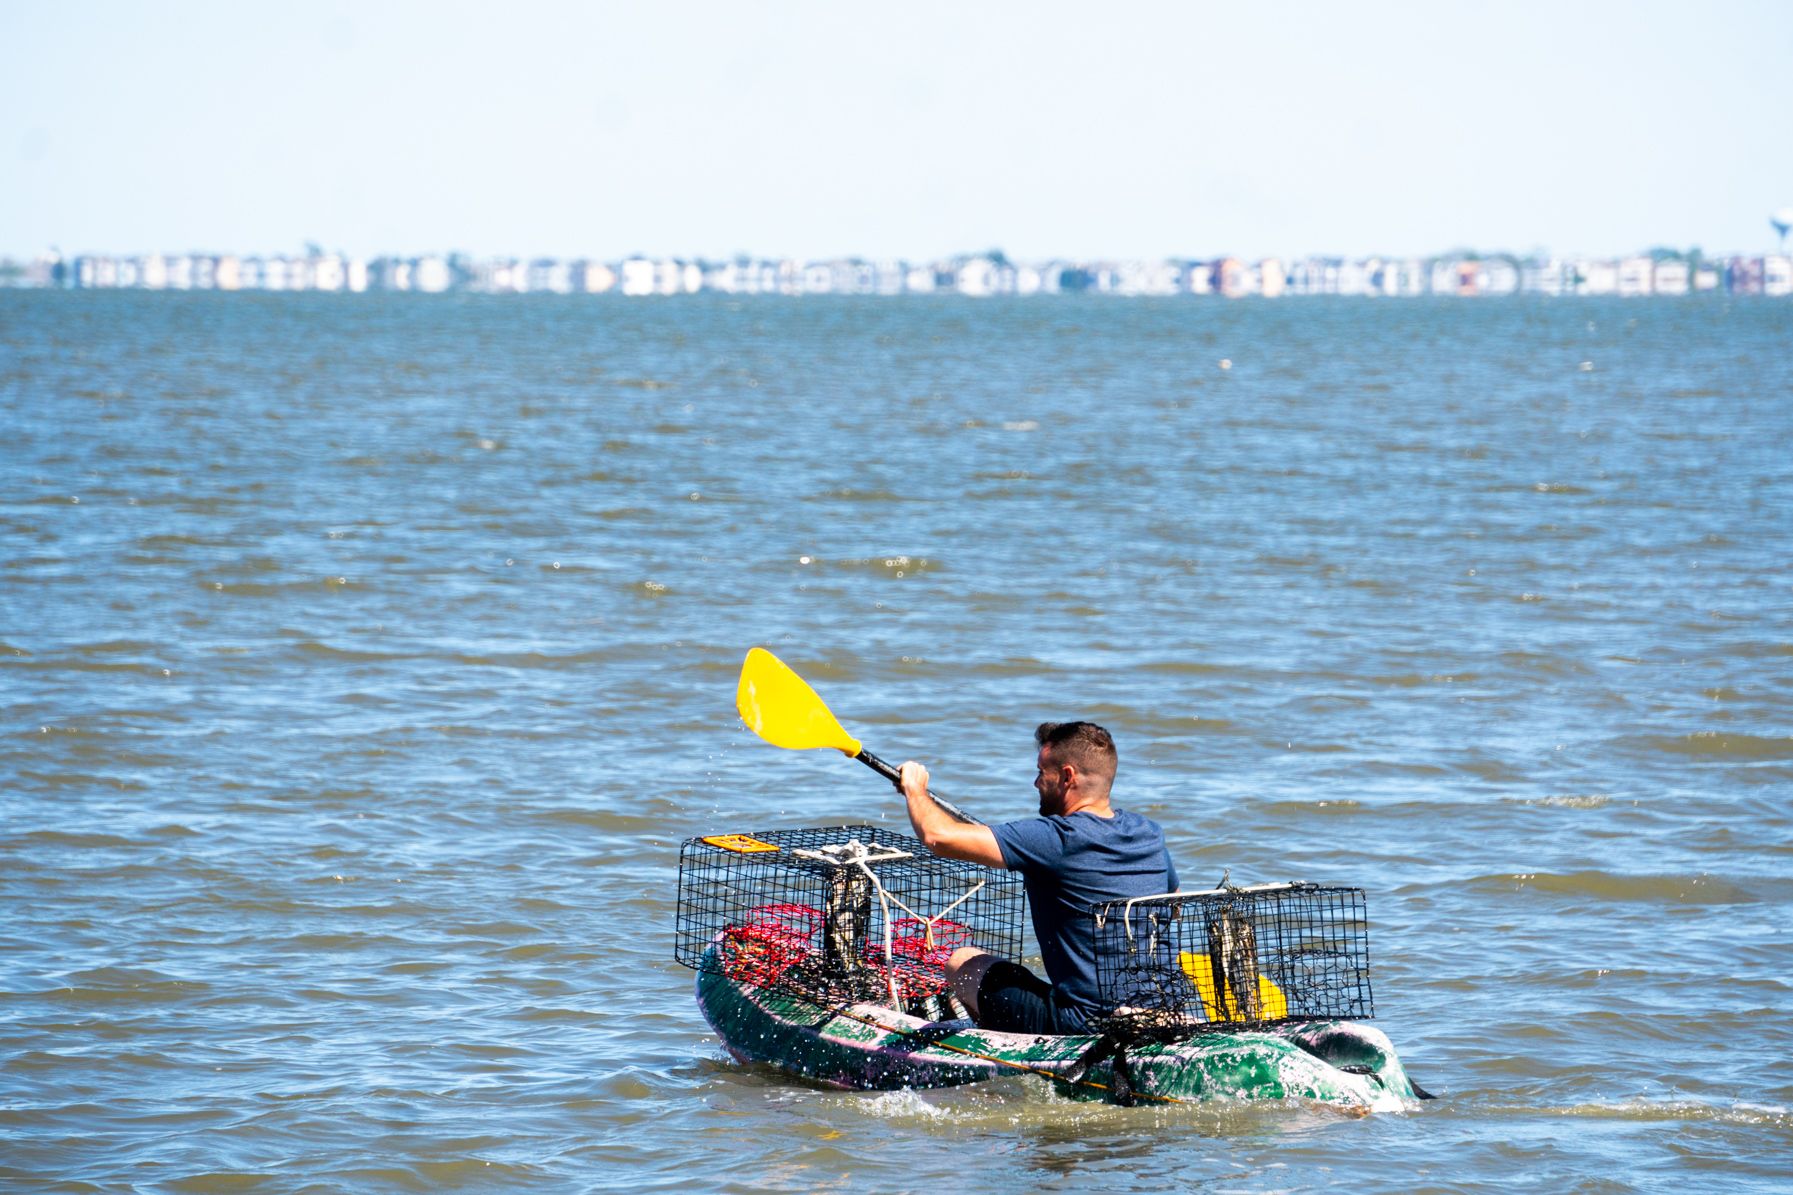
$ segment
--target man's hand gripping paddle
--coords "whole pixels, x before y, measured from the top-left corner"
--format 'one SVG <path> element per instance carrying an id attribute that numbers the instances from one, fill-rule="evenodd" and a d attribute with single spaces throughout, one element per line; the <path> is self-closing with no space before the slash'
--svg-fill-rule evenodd
<path id="1" fill-rule="evenodd" d="M 737 691 L 737 707 L 745 724 L 766 742 L 788 749 L 834 748 L 874 770 L 901 788 L 900 770 L 863 748 L 861 742 L 847 733 L 810 685 L 770 652 L 756 646 L 745 656 Z M 983 824 L 931 791 L 929 797 L 952 817 L 966 824 Z"/>

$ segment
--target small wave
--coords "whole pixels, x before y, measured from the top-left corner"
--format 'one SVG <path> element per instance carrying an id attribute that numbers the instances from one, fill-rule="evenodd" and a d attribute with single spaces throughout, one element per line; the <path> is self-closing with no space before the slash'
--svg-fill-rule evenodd
<path id="1" fill-rule="evenodd" d="M 303 580 L 280 582 L 250 582 L 211 580 L 200 580 L 200 587 L 208 591 L 230 595 L 260 598 L 276 598 L 303 592 L 330 592 L 349 587 L 354 583 L 351 578 L 344 576 L 328 576 Z"/>
<path id="2" fill-rule="evenodd" d="M 534 652 L 453 653 L 444 658 L 453 664 L 471 667 L 496 667 L 521 670 L 539 669 L 550 670 L 581 669 L 610 662 L 616 654 L 603 648 L 562 653 Z M 640 587 L 645 592 L 659 594 L 668 592 L 664 584 L 653 590 L 654 582 L 643 582 Z"/>
<path id="3" fill-rule="evenodd" d="M 105 833 L 46 830 L 27 833 L 16 838 L 5 840 L 8 845 L 30 847 L 58 847 L 84 849 L 109 849 L 128 848 L 139 845 L 130 839 Z M 82 777 L 83 782 L 92 783 L 92 778 Z"/>
<path id="4" fill-rule="evenodd" d="M 924 556 L 891 555 L 883 556 L 849 558 L 835 562 L 833 567 L 864 572 L 892 579 L 900 579 L 940 568 L 939 562 Z"/>
<path id="5" fill-rule="evenodd" d="M 67 974 L 58 986 L 37 992 L 40 998 L 63 1003 L 89 1004 L 158 1002 L 162 1003 L 185 1002 L 211 991 L 210 985 L 202 981 L 178 979 L 153 970 L 107 967 Z"/>
<path id="6" fill-rule="evenodd" d="M 44 657 L 25 655 L 8 661 L 9 666 L 32 672 L 61 672 L 103 674 L 133 674 L 145 676 L 161 676 L 169 673 L 161 663 L 101 659 Z"/>
<path id="7" fill-rule="evenodd" d="M 1611 796 L 1604 794 L 1572 795 L 1565 794 L 1544 797 L 1519 799 L 1517 803 L 1534 806 L 1585 809 L 1595 809 L 1604 807 L 1611 803 Z"/>
<path id="8" fill-rule="evenodd" d="M 1433 685 L 1463 683 L 1473 683 L 1478 679 L 1475 673 L 1408 673 L 1368 677 L 1370 683 L 1387 687 L 1404 688 L 1415 688 Z"/>
<path id="9" fill-rule="evenodd" d="M 1239 670 L 1231 666 L 1183 660 L 1147 661 L 1133 666 L 1134 671 L 1154 674 L 1200 676 L 1228 674 Z"/>
<path id="10" fill-rule="evenodd" d="M 1568 677 L 1589 675 L 1590 669 L 1576 658 L 1565 656 L 1514 650 L 1500 653 L 1498 658 L 1503 665 L 1539 672 L 1549 676 L 1561 676 Z"/>
<path id="11" fill-rule="evenodd" d="M 325 1178 L 342 1181 L 340 1187 L 429 1191 L 453 1188 L 498 1190 L 519 1189 L 541 1182 L 542 1172 L 539 1168 L 475 1158 L 433 1162 L 418 1162 L 408 1166 L 369 1167 L 326 1172 Z M 246 1185 L 183 1187 L 179 1183 L 196 1181 L 190 1178 L 169 1183 L 171 1189 L 209 1192 L 248 1189 Z M 336 1188 L 339 1184 L 333 1181 L 324 1185 Z M 210 1179 L 212 1175 L 201 1175 L 197 1179 Z"/>
<path id="12" fill-rule="evenodd" d="M 1752 761 L 1793 760 L 1793 737 L 1760 736 L 1720 731 L 1700 731 L 1678 736 L 1649 736 L 1642 742 L 1652 749 L 1673 755 L 1716 760 L 1743 760 Z"/>
<path id="13" fill-rule="evenodd" d="M 1362 802 L 1353 799 L 1342 798 L 1315 800 L 1290 800 L 1276 801 L 1260 806 L 1260 811 L 1266 815 L 1300 817 L 1310 816 L 1318 812 L 1324 815 L 1346 815 L 1362 808 Z"/>
<path id="14" fill-rule="evenodd" d="M 952 1120 L 956 1115 L 952 1108 L 931 1102 L 915 1090 L 905 1089 L 883 1092 L 860 1102 L 862 1109 L 870 1115 L 893 1119 L 905 1119 L 918 1118 L 937 1121 Z"/>
<path id="15" fill-rule="evenodd" d="M 315 640 L 303 640 L 291 645 L 291 650 L 302 656 L 354 662 L 369 662 L 373 663 L 397 661 L 414 658 L 411 654 L 341 647 Z"/>
<path id="16" fill-rule="evenodd" d="M 1529 889 L 1552 894 L 1589 897 L 1607 901 L 1710 905 L 1756 903 L 1758 897 L 1742 887 L 1708 874 L 1689 876 L 1663 875 L 1618 875 L 1601 871 L 1584 871 L 1571 873 L 1523 873 L 1479 876 L 1468 882 L 1472 887 L 1489 892 L 1511 892 Z"/>
<path id="17" fill-rule="evenodd" d="M 1598 1101 L 1547 1108 L 1515 1108 L 1510 1110 L 1523 1115 L 1543 1114 L 1570 1117 L 1658 1122 L 1697 1121 L 1733 1125 L 1784 1128 L 1793 1127 L 1793 1113 L 1784 1105 L 1756 1103 L 1740 1100 L 1725 1105 L 1691 1099 L 1654 1099 L 1640 1098 L 1630 1100 Z"/>
<path id="18" fill-rule="evenodd" d="M 212 1195 L 216 1193 L 249 1191 L 268 1183 L 278 1182 L 281 1176 L 275 1172 L 226 1170 L 222 1171 L 211 1171 L 165 1180 L 166 1189 L 176 1192 L 190 1192 L 199 1195 Z"/>
<path id="19" fill-rule="evenodd" d="M 69 648 L 74 655 L 84 656 L 126 654 L 142 654 L 156 651 L 159 645 L 147 641 L 123 639 L 101 641 L 75 645 Z"/>

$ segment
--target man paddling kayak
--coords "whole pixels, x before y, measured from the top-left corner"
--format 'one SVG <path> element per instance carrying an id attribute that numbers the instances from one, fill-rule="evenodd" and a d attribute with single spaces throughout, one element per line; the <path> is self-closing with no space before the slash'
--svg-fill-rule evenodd
<path id="1" fill-rule="evenodd" d="M 1007 1032 L 1062 1034 L 1088 1033 L 1090 1017 L 1103 1012 L 1097 993 L 1091 908 L 1106 901 L 1176 892 L 1179 883 L 1159 825 L 1146 817 L 1111 807 L 1110 794 L 1119 758 L 1110 732 L 1092 722 L 1043 723 L 1036 731 L 1039 816 L 992 826 L 958 821 L 927 795 L 928 769 L 913 760 L 902 765 L 900 782 L 915 833 L 935 855 L 1021 872 L 1047 976 L 1044 980 L 1019 964 L 974 947 L 959 948 L 949 959 L 945 971 L 951 988 L 982 1028 Z"/>

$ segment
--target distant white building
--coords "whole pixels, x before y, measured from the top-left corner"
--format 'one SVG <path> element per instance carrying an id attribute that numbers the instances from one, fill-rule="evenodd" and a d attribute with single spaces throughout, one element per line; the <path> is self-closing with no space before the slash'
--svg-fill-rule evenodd
<path id="1" fill-rule="evenodd" d="M 473 283 L 474 289 L 488 293 L 527 293 L 529 289 L 528 267 L 514 259 L 493 259 L 481 263 L 477 266 Z"/>
<path id="2" fill-rule="evenodd" d="M 1118 267 L 1116 293 L 1133 296 L 1168 296 L 1177 294 L 1182 288 L 1182 269 L 1171 261 L 1137 261 L 1124 263 Z"/>
<path id="3" fill-rule="evenodd" d="M 629 258 L 621 263 L 621 289 L 623 294 L 631 297 L 646 296 L 655 293 L 656 270 L 653 261 L 641 257 Z"/>
<path id="4" fill-rule="evenodd" d="M 684 293 L 694 293 L 700 290 L 702 285 L 702 273 L 700 268 L 693 263 L 685 263 L 675 260 L 663 260 L 655 266 L 655 292 L 662 295 L 674 295 Z"/>
<path id="5" fill-rule="evenodd" d="M 1397 280 L 1387 264 L 1378 258 L 1371 258 L 1358 263 L 1358 267 L 1363 271 L 1365 293 L 1377 296 L 1386 297 L 1399 293 L 1394 287 Z"/>
<path id="6" fill-rule="evenodd" d="M 453 280 L 452 272 L 446 259 L 438 256 L 424 256 L 410 263 L 412 289 L 425 293 L 441 293 L 448 290 Z"/>
<path id="7" fill-rule="evenodd" d="M 1499 258 L 1482 260 L 1477 271 L 1475 288 L 1478 295 L 1505 296 L 1517 293 L 1520 283 L 1520 273 L 1512 261 Z"/>
<path id="8" fill-rule="evenodd" d="M 1229 257 L 1215 263 L 1213 278 L 1214 289 L 1226 298 L 1237 298 L 1258 293 L 1260 279 L 1257 270 L 1240 259 Z"/>
<path id="9" fill-rule="evenodd" d="M 966 260 L 956 268 L 953 287 L 959 294 L 974 297 L 986 297 L 995 293 L 996 265 L 988 258 L 979 257 Z"/>
<path id="10" fill-rule="evenodd" d="M 1666 260 L 1655 263 L 1651 287 L 1652 293 L 1660 295 L 1686 295 L 1690 289 L 1690 277 L 1686 261 Z"/>
<path id="11" fill-rule="evenodd" d="M 572 270 L 568 264 L 557 259 L 539 258 L 529 264 L 527 274 L 528 291 L 567 294 L 573 290 Z"/>
<path id="12" fill-rule="evenodd" d="M 319 291 L 334 292 L 342 290 L 346 281 L 346 276 L 341 256 L 330 254 L 312 258 L 308 261 L 312 279 L 312 288 Z"/>
<path id="13" fill-rule="evenodd" d="M 1652 291 L 1654 264 L 1648 257 L 1634 256 L 1622 259 L 1617 264 L 1617 293 L 1622 297 L 1638 297 L 1650 295 Z"/>
<path id="14" fill-rule="evenodd" d="M 1528 261 L 1521 270 L 1521 289 L 1527 292 L 1554 296 L 1562 294 L 1565 287 L 1565 265 L 1555 257 Z"/>
<path id="15" fill-rule="evenodd" d="M 1786 297 L 1793 294 L 1793 260 L 1786 256 L 1772 255 L 1762 259 L 1762 293 L 1767 296 Z"/>
<path id="16" fill-rule="evenodd" d="M 413 266 L 411 262 L 403 259 L 388 257 L 377 259 L 372 268 L 373 284 L 383 291 L 405 292 L 413 289 Z"/>
<path id="17" fill-rule="evenodd" d="M 574 289 L 586 293 L 602 293 L 607 292 L 616 286 L 616 273 L 603 263 L 588 260 L 574 263 L 571 276 Z"/>
<path id="18" fill-rule="evenodd" d="M 905 285 L 906 269 L 904 263 L 894 260 L 882 260 L 873 264 L 874 290 L 878 295 L 895 295 L 903 293 Z"/>
<path id="19" fill-rule="evenodd" d="M 1570 263 L 1570 280 L 1573 284 L 1573 293 L 1580 295 L 1610 295 L 1618 293 L 1618 268 L 1614 262 L 1589 259 L 1577 259 Z"/>
<path id="20" fill-rule="evenodd" d="M 1287 272 L 1280 259 L 1272 258 L 1260 259 L 1255 268 L 1258 293 L 1266 298 L 1282 297 L 1287 288 Z"/>
<path id="21" fill-rule="evenodd" d="M 1453 259 L 1439 259 L 1432 262 L 1429 272 L 1428 289 L 1432 295 L 1455 295 L 1463 293 L 1462 286 L 1462 268 L 1463 264 Z"/>

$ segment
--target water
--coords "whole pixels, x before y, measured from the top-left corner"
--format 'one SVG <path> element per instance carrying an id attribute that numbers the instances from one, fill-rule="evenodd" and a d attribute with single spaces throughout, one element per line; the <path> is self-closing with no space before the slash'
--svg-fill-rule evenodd
<path id="1" fill-rule="evenodd" d="M 1771 301 L 1331 302 L 602 299 L 0 293 L 0 903 L 0 1185 L 55 1190 L 900 1190 L 982 1189 L 1784 1190 L 1793 1171 L 1793 816 L 1793 369 L 1793 305 Z M 1029 813 L 1033 724 L 1089 716 L 1114 729 L 1123 755 L 1117 801 L 1161 820 L 1188 882 L 1310 879 L 1368 889 L 1378 1019 L 1436 1103 L 1361 1121 L 1304 1108 L 1121 1109 L 1068 1103 L 1027 1085 L 881 1096 L 820 1091 L 725 1059 L 670 952 L 678 842 L 689 835 L 903 816 L 891 789 L 842 757 L 777 751 L 750 737 L 731 710 L 735 670 L 751 644 L 779 651 L 877 753 L 928 760 L 941 789 L 988 819 Z"/>

